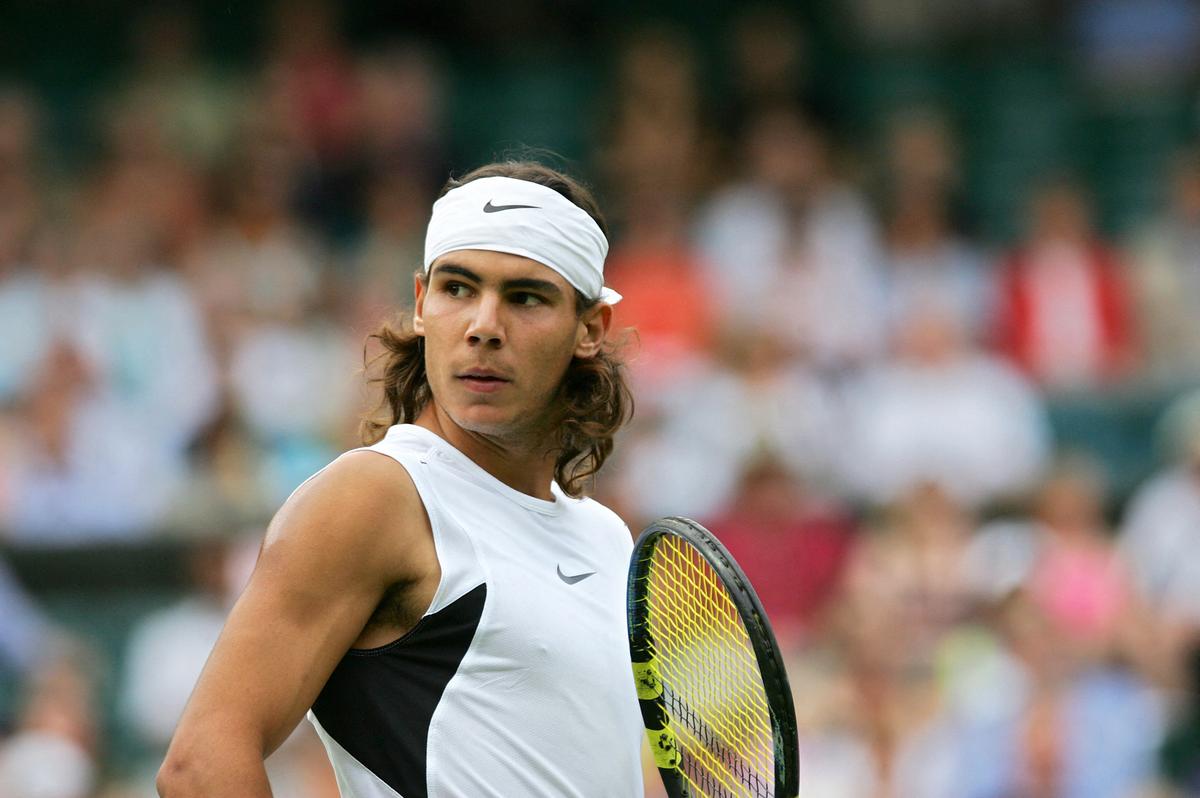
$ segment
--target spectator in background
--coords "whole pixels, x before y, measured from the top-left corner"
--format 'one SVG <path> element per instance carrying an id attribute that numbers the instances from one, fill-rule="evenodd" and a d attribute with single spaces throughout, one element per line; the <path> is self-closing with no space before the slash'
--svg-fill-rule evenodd
<path id="1" fill-rule="evenodd" d="M 270 16 L 270 37 L 265 47 L 266 55 L 265 71 L 268 105 L 282 115 L 284 128 L 296 136 L 296 142 L 322 164 L 335 164 L 348 155 L 355 142 L 359 122 L 357 111 L 360 89 L 347 45 L 342 36 L 335 6 L 324 0 L 275 3 Z"/>
<path id="2" fill-rule="evenodd" d="M 832 597 L 838 592 L 844 568 L 854 543 L 854 524 L 840 506 L 809 492 L 801 480 L 773 453 L 764 452 L 759 458 L 748 463 L 741 475 L 737 491 L 722 511 L 706 521 L 706 526 L 723 542 L 753 583 L 779 641 L 785 650 L 803 642 L 812 629 L 819 625 Z"/>
<path id="3" fill-rule="evenodd" d="M 60 650 L 27 681 L 20 714 L 14 734 L 0 742 L 0 793 L 7 798 L 90 798 L 99 782 L 98 754 L 100 745 L 95 690 L 95 661 L 82 650 Z"/>
<path id="4" fill-rule="evenodd" d="M 1015 495 L 1031 488 L 1045 463 L 1050 445 L 1048 422 L 1039 397 L 1020 375 L 1003 362 L 971 346 L 956 318 L 927 312 L 905 320 L 898 333 L 895 360 L 871 368 L 847 386 L 844 398 L 847 415 L 844 464 L 846 479 L 856 495 L 878 504 L 890 503 L 924 481 L 933 480 L 958 501 L 973 506 Z"/>
<path id="5" fill-rule="evenodd" d="M 79 222 L 83 227 L 94 223 L 94 217 L 101 214 L 128 219 L 143 229 L 152 248 L 140 254 L 149 256 L 159 266 L 175 266 L 196 243 L 206 228 L 208 209 L 198 169 L 178 154 L 168 138 L 153 98 L 131 94 L 118 97 L 108 103 L 102 113 L 106 152 L 95 179 L 88 185 Z"/>
<path id="6" fill-rule="evenodd" d="M 612 286 L 624 296 L 615 323 L 637 328 L 636 353 L 630 365 L 639 392 L 651 398 L 708 351 L 712 344 L 712 311 L 697 254 L 687 240 L 686 213 L 702 178 L 699 170 L 706 161 L 700 114 L 695 58 L 689 43 L 673 30 L 652 28 L 638 31 L 620 54 L 617 84 L 614 91 L 615 123 L 601 163 L 608 181 L 621 234 L 615 240 L 605 268 Z"/>
<path id="7" fill-rule="evenodd" d="M 645 519 L 679 513 L 699 518 L 720 513 L 733 498 L 744 468 L 768 452 L 820 493 L 831 488 L 836 469 L 840 423 L 829 388 L 800 362 L 788 357 L 785 344 L 765 331 L 749 330 L 725 335 L 716 361 L 702 362 L 663 391 L 648 414 L 643 412 L 621 457 L 618 474 L 625 494 L 622 503 L 633 517 Z"/>
<path id="8" fill-rule="evenodd" d="M 1137 640 L 1137 598 L 1111 542 L 1102 515 L 1104 495 L 1098 472 L 1088 460 L 1063 459 L 1047 477 L 1036 498 L 1033 521 L 988 525 L 971 544 L 968 570 L 981 598 L 991 602 L 990 617 L 1019 669 L 978 668 L 962 686 L 969 688 L 965 711 L 989 693 L 1004 692 L 993 700 L 991 713 L 961 712 L 964 745 L 974 765 L 967 795 L 1033 795 L 1125 798 L 1151 783 L 1154 753 L 1163 732 L 1163 706 L 1150 681 L 1160 674 L 1137 671 L 1131 664 L 1155 663 L 1151 652 L 1130 650 L 1130 645 L 1145 646 L 1146 640 Z M 998 580 L 993 572 L 1000 570 L 1008 574 Z"/>
<path id="9" fill-rule="evenodd" d="M 37 245 L 32 227 L 0 211 L 0 408 L 13 404 L 26 389 L 51 340 L 58 334 L 57 328 L 66 314 L 63 306 L 56 302 L 60 282 L 49 268 L 35 268 L 34 250 Z M 48 248 L 50 241 L 43 240 L 43 248 Z"/>
<path id="10" fill-rule="evenodd" d="M 61 254 L 53 251 L 51 234 L 44 217 L 43 178 L 39 173 L 41 158 L 36 144 L 41 137 L 41 110 L 34 95 L 21 87 L 0 85 L 0 408 L 13 403 L 26 388 L 51 339 L 56 335 L 56 325 L 71 315 L 61 297 L 55 296 L 63 273 Z"/>
<path id="11" fill-rule="evenodd" d="M 192 289 L 171 265 L 163 264 L 163 232 L 153 217 L 144 217 L 123 202 L 123 192 L 100 192 L 82 222 L 75 257 L 81 268 L 73 322 L 68 329 L 73 347 L 86 359 L 98 393 L 111 397 L 144 425 L 151 438 L 173 455 L 180 455 L 213 413 L 217 394 L 217 373 L 203 317 Z"/>
<path id="12" fill-rule="evenodd" d="M 367 226 L 364 234 L 351 256 L 353 286 L 347 311 L 351 327 L 365 336 L 388 314 L 399 308 L 412 307 L 414 300 L 414 277 L 423 256 L 423 239 L 431 193 L 416 173 L 401 166 L 394 166 L 374 175 L 367 191 Z"/>
<path id="13" fill-rule="evenodd" d="M 222 538 L 196 544 L 187 554 L 188 592 L 179 602 L 145 616 L 130 633 L 119 692 L 120 713 L 135 733 L 145 752 L 153 757 L 155 768 L 164 754 L 186 702 L 223 625 L 229 609 L 245 582 L 238 580 L 230 545 Z"/>
<path id="14" fill-rule="evenodd" d="M 1071 182 L 1061 181 L 1043 185 L 1033 192 L 1030 202 L 1029 234 L 1025 242 L 1004 260 L 999 277 L 999 307 L 997 313 L 997 340 L 1001 350 L 1050 391 L 1096 389 L 1128 375 L 1135 364 L 1130 296 L 1113 250 L 1097 238 L 1092 230 L 1087 202 L 1081 189 Z"/>
<path id="15" fill-rule="evenodd" d="M 1158 439 L 1169 464 L 1139 487 L 1128 503 L 1121 528 L 1120 551 L 1138 588 L 1160 619 L 1163 632 L 1180 647 L 1191 630 L 1200 630 L 1200 475 L 1200 393 L 1193 392 L 1175 401 L 1168 409 L 1160 422 Z"/>
<path id="16" fill-rule="evenodd" d="M 711 160 L 712 146 L 702 113 L 697 57 L 690 40 L 678 30 L 665 26 L 647 26 L 633 31 L 617 55 L 615 83 L 609 96 L 611 121 L 599 154 L 599 170 L 613 187 L 613 216 L 623 223 L 637 218 L 630 202 L 642 200 L 643 195 L 657 195 L 663 204 L 682 214 L 708 175 L 703 171 Z"/>
<path id="17" fill-rule="evenodd" d="M 730 327 L 769 327 L 823 369 L 837 370 L 867 363 L 881 352 L 884 338 L 881 256 L 874 219 L 860 195 L 837 176 L 828 139 L 793 106 L 775 106 L 759 110 L 747 123 L 740 149 L 743 175 L 739 181 L 718 191 L 700 210 L 694 226 L 697 245 L 706 265 L 709 291 L 722 298 L 720 322 Z"/>
<path id="18" fill-rule="evenodd" d="M 42 123 L 44 112 L 35 94 L 28 88 L 15 84 L 0 83 L 0 211 L 8 224 L 20 229 L 29 228 L 36 222 L 39 212 L 43 210 L 41 196 L 44 162 L 44 156 L 39 143 L 44 132 Z"/>
<path id="19" fill-rule="evenodd" d="M 955 228 L 961 221 L 960 180 L 957 146 L 946 120 L 934 111 L 911 109 L 892 118 L 886 136 L 887 169 L 883 187 L 886 212 L 886 248 L 884 272 L 889 321 L 894 325 L 923 313 L 952 317 L 972 342 L 982 342 L 990 330 L 990 314 L 994 304 L 994 286 L 980 250 Z"/>
<path id="20" fill-rule="evenodd" d="M 835 606 L 836 638 L 845 651 L 857 743 L 868 753 L 866 785 L 843 795 L 885 795 L 957 798 L 959 750 L 937 679 L 938 652 L 958 624 L 971 619 L 972 598 L 962 572 L 962 559 L 973 522 L 970 512 L 932 481 L 917 486 L 893 503 L 880 523 L 856 547 L 847 568 L 842 591 Z M 829 769 L 824 763 L 816 765 L 818 772 Z"/>
<path id="21" fill-rule="evenodd" d="M 448 169 L 445 139 L 442 132 L 446 110 L 445 81 L 440 64 L 431 51 L 418 43 L 407 41 L 392 44 L 363 58 L 359 64 L 358 77 L 360 88 L 361 140 L 368 166 L 372 170 L 401 164 L 407 167 L 416 183 L 435 194 Z"/>
<path id="22" fill-rule="evenodd" d="M 352 380 L 358 365 L 359 352 L 347 333 L 331 318 L 328 307 L 316 306 L 299 317 L 262 324 L 245 333 L 233 352 L 229 375 L 233 408 L 261 453 L 259 486 L 277 507 L 301 482 L 328 462 L 352 440 L 355 425 L 352 418 L 356 392 Z"/>
<path id="23" fill-rule="evenodd" d="M 154 530 L 164 518 L 184 476 L 179 452 L 173 452 L 160 441 L 153 419 L 141 418 L 109 392 L 101 391 L 89 362 L 71 345 L 60 342 L 51 347 L 16 412 L 13 427 L 0 449 L 5 486 L 0 512 L 0 526 L 12 541 L 33 545 L 62 545 L 105 539 L 138 537 Z"/>
<path id="24" fill-rule="evenodd" d="M 218 217 L 216 229 L 202 242 L 186 266 L 187 274 L 204 307 L 220 364 L 225 367 L 240 336 L 263 320 L 298 317 L 315 302 L 323 287 L 324 251 L 313 232 L 297 218 L 293 210 L 300 179 L 300 153 L 279 126 L 279 120 L 262 113 L 249 113 L 224 167 L 218 186 Z"/>
<path id="25" fill-rule="evenodd" d="M 53 237 L 47 234 L 38 255 L 46 277 L 37 276 L 26 285 L 19 319 L 29 320 L 43 348 L 29 383 L 16 400 L 12 433 L 5 442 L 7 494 L 0 517 L 14 540 L 53 545 L 92 539 L 141 536 L 162 521 L 186 474 L 185 450 L 212 410 L 216 392 L 216 377 L 201 318 L 186 285 L 173 273 L 155 263 L 159 232 L 151 220 L 120 204 L 122 193 L 103 181 L 81 211 L 81 227 L 66 269 Z"/>
<path id="26" fill-rule="evenodd" d="M 301 156 L 296 195 L 297 207 L 307 221 L 333 241 L 345 241 L 356 232 L 362 208 L 363 169 L 358 146 L 361 140 L 362 89 L 352 56 L 340 30 L 339 6 L 324 0 L 293 0 L 271 4 L 269 25 L 270 30 L 262 76 L 262 96 L 267 114 L 279 123 L 280 129 Z"/>
<path id="27" fill-rule="evenodd" d="M 1060 657 L 1069 658 L 1073 649 L 1082 649 L 1085 656 L 1098 660 L 1117 649 L 1122 624 L 1127 621 L 1132 600 L 1132 585 L 1111 541 L 1112 536 L 1103 519 L 1104 485 L 1097 467 L 1088 460 L 1073 459 L 1060 462 L 1042 482 L 1035 504 L 1035 530 L 1039 552 L 1027 582 L 1030 597 L 1054 628 L 1060 640 Z"/>
<path id="28" fill-rule="evenodd" d="M 249 467 L 268 506 L 278 506 L 303 479 L 326 463 L 350 437 L 354 391 L 352 379 L 357 363 L 355 346 L 334 315 L 342 299 L 326 266 L 326 252 L 311 229 L 296 216 L 292 207 L 301 169 L 297 152 L 272 119 L 251 117 L 223 182 L 229 206 L 223 223 L 190 265 L 190 274 L 206 304 L 226 385 L 226 401 L 237 423 L 226 430 L 246 435 L 244 452 L 253 463 Z"/>
<path id="29" fill-rule="evenodd" d="M 215 418 L 201 432 L 190 451 L 190 477 L 182 493 L 172 503 L 170 512 L 164 522 L 169 528 L 204 535 L 237 528 L 267 520 L 277 506 L 262 483 L 262 452 L 233 406 L 233 400 L 228 391 L 223 391 Z"/>
<path id="30" fill-rule="evenodd" d="M 955 797 L 980 798 L 1003 795 L 1055 798 L 1125 798 L 1139 794 L 1153 783 L 1154 756 L 1162 738 L 1164 716 L 1157 695 L 1137 673 L 1098 659 L 1063 656 L 1060 626 L 1046 617 L 1025 590 L 1016 590 L 993 608 L 993 622 L 1004 646 L 993 666 L 976 669 L 969 679 L 977 706 L 990 706 L 989 712 L 956 712 L 955 744 L 962 758 Z"/>
<path id="31" fill-rule="evenodd" d="M 448 169 L 441 127 L 445 99 L 442 75 L 432 55 L 418 46 L 408 43 L 389 47 L 364 59 L 361 65 L 363 151 L 367 170 L 365 193 L 365 227 L 348 255 L 353 287 L 347 312 L 351 327 L 366 337 L 390 311 L 413 304 L 413 277 L 422 257 L 424 229 L 430 204 Z"/>
<path id="32" fill-rule="evenodd" d="M 964 566 L 974 522 L 971 512 L 939 483 L 928 481 L 915 484 L 886 508 L 884 519 L 856 550 L 848 568 L 841 608 L 845 615 L 842 620 L 859 656 L 884 667 L 899 670 L 930 666 L 944 637 L 958 624 L 971 618 L 974 597 Z"/>
<path id="33" fill-rule="evenodd" d="M 1179 153 L 1173 159 L 1165 182 L 1169 187 L 1169 203 L 1157 218 L 1140 230 L 1131 243 L 1132 262 L 1130 276 L 1136 299 L 1138 332 L 1145 348 L 1146 368 L 1149 376 L 1170 387 L 1200 376 L 1200 265 L 1200 150 L 1190 149 Z"/>
<path id="34" fill-rule="evenodd" d="M 682 240 L 680 219 L 662 219 L 664 209 L 638 205 L 637 210 L 638 221 L 631 224 L 607 261 L 611 284 L 623 297 L 617 321 L 622 327 L 636 330 L 630 367 L 640 393 L 652 402 L 670 384 L 707 357 L 713 345 L 713 302 L 702 281 L 702 275 L 696 254 Z"/>

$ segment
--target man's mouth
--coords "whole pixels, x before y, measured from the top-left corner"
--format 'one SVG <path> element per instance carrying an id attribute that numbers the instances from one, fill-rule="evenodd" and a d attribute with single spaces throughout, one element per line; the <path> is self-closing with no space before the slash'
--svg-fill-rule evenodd
<path id="1" fill-rule="evenodd" d="M 484 393 L 494 392 L 511 381 L 492 371 L 486 370 L 469 370 L 457 375 L 458 379 L 471 390 Z"/>

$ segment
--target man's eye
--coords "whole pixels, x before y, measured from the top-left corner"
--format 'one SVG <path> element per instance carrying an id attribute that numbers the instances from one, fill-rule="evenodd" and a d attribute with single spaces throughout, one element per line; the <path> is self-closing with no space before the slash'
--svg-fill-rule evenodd
<path id="1" fill-rule="evenodd" d="M 467 295 L 468 288 L 465 284 L 454 282 L 445 284 L 444 291 L 452 297 L 461 297 Z"/>
<path id="2" fill-rule="evenodd" d="M 512 295 L 512 301 L 516 304 L 521 305 L 532 306 L 544 303 L 544 300 L 538 295 L 526 292 L 519 292 Z"/>

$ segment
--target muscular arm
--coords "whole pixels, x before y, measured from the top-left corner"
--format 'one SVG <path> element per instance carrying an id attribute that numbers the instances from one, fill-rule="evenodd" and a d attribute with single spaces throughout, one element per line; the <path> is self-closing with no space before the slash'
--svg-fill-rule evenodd
<path id="1" fill-rule="evenodd" d="M 271 796 L 263 761 L 289 735 L 311 705 L 335 666 L 358 637 L 385 591 L 394 583 L 426 581 L 437 568 L 427 518 L 413 483 L 398 463 L 373 452 L 347 454 L 295 493 L 273 519 L 252 578 L 231 613 L 184 712 L 158 776 L 159 794 L 165 798 L 192 798 L 196 796 Z"/>

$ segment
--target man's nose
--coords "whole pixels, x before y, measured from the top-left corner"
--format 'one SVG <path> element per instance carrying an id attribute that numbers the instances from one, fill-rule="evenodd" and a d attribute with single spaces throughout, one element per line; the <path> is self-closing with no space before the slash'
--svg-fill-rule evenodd
<path id="1" fill-rule="evenodd" d="M 472 345 L 489 345 L 495 347 L 501 346 L 505 340 L 500 315 L 501 306 L 499 296 L 484 293 L 480 298 L 475 307 L 474 312 L 466 333 L 468 342 Z"/>

